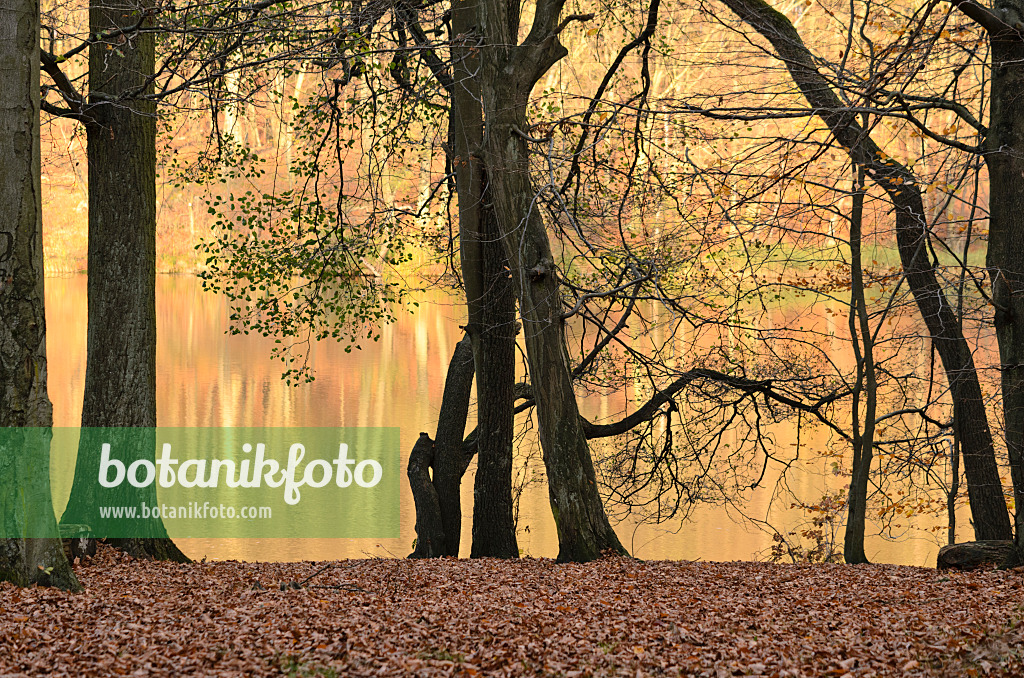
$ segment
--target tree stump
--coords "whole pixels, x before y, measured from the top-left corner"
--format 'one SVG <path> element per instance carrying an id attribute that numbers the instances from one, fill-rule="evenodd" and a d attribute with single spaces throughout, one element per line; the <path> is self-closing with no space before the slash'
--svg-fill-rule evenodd
<path id="1" fill-rule="evenodd" d="M 415 549 L 408 557 L 413 558 L 433 558 L 443 556 L 445 540 L 437 491 L 431 479 L 430 472 L 434 456 L 434 442 L 425 431 L 421 433 L 410 454 L 407 470 L 407 474 L 415 502 L 417 539 Z"/>
<path id="2" fill-rule="evenodd" d="M 937 569 L 946 569 L 969 570 L 984 566 L 992 565 L 999 566 L 1006 560 L 1013 548 L 1013 542 L 1009 540 L 986 540 L 954 544 L 945 546 L 940 549 L 937 560 Z"/>

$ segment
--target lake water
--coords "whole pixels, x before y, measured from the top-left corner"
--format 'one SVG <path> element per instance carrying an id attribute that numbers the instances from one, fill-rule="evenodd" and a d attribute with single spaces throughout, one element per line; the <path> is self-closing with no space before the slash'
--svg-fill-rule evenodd
<path id="1" fill-rule="evenodd" d="M 433 435 L 451 351 L 461 336 L 462 308 L 437 296 L 426 298 L 416 312 L 383 329 L 380 341 L 364 343 L 362 350 L 346 353 L 341 345 L 325 342 L 314 345 L 309 355 L 318 378 L 312 383 L 290 388 L 280 379 L 282 365 L 269 357 L 273 342 L 258 336 L 227 335 L 228 309 L 224 299 L 204 291 L 193 276 L 159 276 L 157 288 L 158 336 L 158 426 L 272 426 L 279 427 L 400 426 L 403 462 L 421 430 Z M 769 504 L 776 489 L 770 473 L 764 488 L 752 492 L 741 506 L 697 506 L 686 520 L 660 526 L 637 526 L 628 518 L 615 526 L 620 538 L 634 556 L 650 559 L 748 560 L 763 556 L 773 543 L 769 534 L 737 519 L 740 512 L 757 520 L 770 520 L 776 527 L 790 529 L 805 516 L 782 500 Z M 86 357 L 86 276 L 47 278 L 46 297 L 50 392 L 56 426 L 79 426 Z M 263 539 L 179 540 L 183 550 L 192 558 L 233 559 L 252 561 L 314 560 L 407 555 L 415 537 L 413 499 L 404 482 L 401 503 L 401 536 L 397 539 Z M 554 557 L 558 544 L 543 482 L 526 487 L 519 506 L 519 544 L 525 555 Z M 867 554 L 873 561 L 933 566 L 938 544 L 924 533 L 916 530 L 897 543 L 875 536 L 867 540 Z M 811 461 L 789 480 L 790 487 L 809 500 L 820 496 L 827 482 L 829 461 Z M 462 555 L 468 555 L 471 525 L 472 467 L 463 483 L 464 530 Z M 592 398 L 582 407 L 590 414 L 609 409 L 607 402 Z M 775 433 L 779 448 L 793 444 L 796 436 L 783 430 Z M 529 439 L 524 449 L 534 451 L 532 470 L 538 475 L 543 465 Z"/>

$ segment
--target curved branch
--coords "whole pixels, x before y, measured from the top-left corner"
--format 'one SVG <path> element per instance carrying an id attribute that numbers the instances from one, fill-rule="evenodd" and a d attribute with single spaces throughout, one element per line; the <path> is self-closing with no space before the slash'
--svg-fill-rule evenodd
<path id="1" fill-rule="evenodd" d="M 800 401 L 778 392 L 773 387 L 775 380 L 752 380 L 723 373 L 708 369 L 695 369 L 682 374 L 668 386 L 655 394 L 638 410 L 617 422 L 602 425 L 594 424 L 581 417 L 585 434 L 588 439 L 612 436 L 624 433 L 640 424 L 650 420 L 664 404 L 671 402 L 674 396 L 693 382 L 700 379 L 710 380 L 749 394 L 756 393 L 762 394 L 767 400 L 771 400 L 796 410 L 810 413 L 842 437 L 848 438 L 847 434 L 821 414 L 822 408 L 846 396 L 848 391 L 833 393 L 810 404 Z"/>
<path id="2" fill-rule="evenodd" d="M 988 8 L 972 0 L 950 0 L 950 4 L 985 30 L 992 40 L 1002 40 L 1017 41 L 1024 40 L 1024 26 L 1018 20 L 1012 25 L 1006 22 L 994 12 Z"/>

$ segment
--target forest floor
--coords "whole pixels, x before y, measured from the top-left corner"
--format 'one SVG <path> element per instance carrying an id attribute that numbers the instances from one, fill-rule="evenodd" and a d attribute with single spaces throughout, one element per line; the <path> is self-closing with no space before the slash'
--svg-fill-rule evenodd
<path id="1" fill-rule="evenodd" d="M 902 566 L 780 565 L 762 563 L 646 562 L 614 557 L 583 565 L 561 565 L 549 560 L 357 560 L 326 563 L 262 563 L 214 562 L 183 565 L 137 561 L 106 547 L 75 569 L 87 592 L 78 594 L 0 584 L 0 675 L 403 676 L 754 675 L 777 676 L 1022 676 L 1024 670 L 1024 571 L 947 572 Z"/>

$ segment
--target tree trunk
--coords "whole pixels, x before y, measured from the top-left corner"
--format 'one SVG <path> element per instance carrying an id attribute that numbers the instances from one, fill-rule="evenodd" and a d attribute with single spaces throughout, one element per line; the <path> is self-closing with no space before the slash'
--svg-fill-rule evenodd
<path id="1" fill-rule="evenodd" d="M 46 390 L 47 375 L 44 300 L 44 267 L 42 245 L 39 119 L 39 4 L 34 0 L 0 0 L 0 158 L 0 292 L 0 426 L 14 428 L 0 434 L 0 526 L 0 579 L 25 586 L 37 583 L 73 590 L 82 590 L 64 555 L 51 502 L 49 475 L 49 430 L 52 425 L 52 408 Z"/>
<path id="2" fill-rule="evenodd" d="M 478 233 L 484 283 L 484 292 L 472 306 L 478 306 L 477 323 L 470 322 L 470 336 L 474 341 L 474 356 L 477 378 L 477 467 L 474 484 L 473 529 L 471 557 L 518 558 L 519 552 L 516 536 L 512 490 L 515 364 L 515 299 L 504 252 L 491 213 L 484 209 L 483 227 Z"/>
<path id="3" fill-rule="evenodd" d="M 435 445 L 426 432 L 421 433 L 410 454 L 407 470 L 407 474 L 415 504 L 417 538 L 413 553 L 408 558 L 431 558 L 445 556 L 446 542 L 438 493 L 430 474 L 430 468 L 435 462 Z"/>
<path id="4" fill-rule="evenodd" d="M 537 80 L 567 52 L 557 39 L 557 26 L 563 3 L 558 0 L 541 2 L 536 7 L 533 25 L 525 43 L 518 45 L 519 20 L 518 5 L 500 0 L 483 0 L 479 6 L 478 27 L 482 34 L 480 74 L 486 134 L 483 156 L 496 223 L 513 278 L 523 324 L 530 377 L 535 397 L 538 432 L 547 472 L 550 500 L 558 534 L 560 561 L 588 561 L 598 558 L 604 550 L 625 553 L 606 516 L 598 490 L 596 476 L 571 383 L 564 334 L 560 286 L 545 227 L 531 186 L 528 150 L 522 130 L 528 129 L 526 112 L 529 95 Z"/>
<path id="5" fill-rule="evenodd" d="M 453 86 L 451 96 L 449 135 L 458 201 L 461 268 L 466 292 L 468 315 L 467 332 L 471 340 L 476 374 L 478 463 L 474 484 L 472 557 L 518 558 L 512 500 L 512 476 L 515 363 L 515 299 L 492 212 L 487 203 L 486 173 L 481 155 L 484 133 L 481 86 L 477 73 L 480 66 L 476 6 L 454 3 L 452 11 Z M 448 532 L 447 539 L 454 542 L 457 556 L 459 534 Z"/>
<path id="6" fill-rule="evenodd" d="M 965 340 L 953 306 L 949 304 L 928 254 L 928 236 L 920 190 L 912 172 L 884 154 L 814 67 L 814 59 L 790 21 L 762 0 L 722 0 L 733 12 L 770 42 L 804 96 L 856 164 L 864 167 L 871 179 L 887 192 L 895 208 L 897 243 L 907 281 L 947 375 L 954 409 L 954 425 L 960 441 L 976 538 L 980 540 L 1009 539 L 1012 533 L 996 462 L 993 443 L 977 373 L 970 348 Z"/>
<path id="7" fill-rule="evenodd" d="M 463 443 L 474 374 L 474 368 L 471 342 L 467 334 L 456 346 L 449 365 L 438 420 L 434 446 L 435 451 L 432 462 L 434 487 L 438 497 L 441 524 L 444 534 L 444 542 L 438 554 L 459 557 L 461 530 L 461 481 L 465 471 Z"/>
<path id="8" fill-rule="evenodd" d="M 990 178 L 990 217 L 987 263 L 992 282 L 995 328 L 999 350 L 1005 433 L 1015 500 L 1015 552 L 1006 564 L 1024 564 L 1024 180 L 1024 109 L 1019 105 L 1024 94 L 1024 74 L 1020 66 L 1024 56 L 1024 40 L 1014 33 L 1003 40 L 991 39 L 991 100 L 989 132 L 985 144 L 985 158 Z M 1004 3 L 1020 12 L 1024 10 L 1024 3 L 1018 1 Z"/>
<path id="9" fill-rule="evenodd" d="M 154 69 L 154 36 L 149 32 L 94 43 L 90 46 L 87 151 L 89 179 L 88 308 L 87 354 L 82 427 L 156 427 L 156 321 L 155 298 L 156 252 L 156 105 L 138 96 L 153 91 L 147 77 Z M 96 521 L 94 506 L 107 502 L 97 496 L 98 445 L 85 446 L 90 436 L 84 435 L 65 521 L 89 524 Z M 90 9 L 90 34 L 95 34 L 136 25 L 149 6 L 123 2 L 93 4 Z M 114 542 L 135 556 L 182 561 L 188 560 L 169 540 L 160 521 L 153 521 L 152 533 Z M 123 501 L 125 505 L 155 501 L 155 490 L 152 486 L 109 505 Z M 133 460 L 134 446 L 121 447 L 126 465 Z M 153 460 L 153 447 L 135 453 Z"/>
<path id="10" fill-rule="evenodd" d="M 479 427 L 468 438 L 464 438 L 474 374 L 474 364 L 472 343 L 468 333 L 456 346 L 448 369 L 437 428 L 436 441 L 431 441 L 428 434 L 422 432 L 411 454 L 407 471 L 416 507 L 417 545 L 410 558 L 459 556 L 461 527 L 461 481 L 472 458 L 478 451 Z M 483 544 L 496 544 L 503 531 L 498 529 L 486 530 L 478 544 L 477 527 L 498 523 L 490 515 L 478 520 L 475 509 L 473 550 L 484 549 Z M 510 506 L 512 489 L 508 486 L 506 504 Z M 503 557 L 495 553 L 487 553 L 494 557 Z M 511 452 L 506 455 L 511 461 Z"/>
<path id="11" fill-rule="evenodd" d="M 857 379 L 853 397 L 853 467 L 848 502 L 848 515 L 844 539 L 844 560 L 851 564 L 869 562 L 864 549 L 864 542 L 868 488 L 873 450 L 875 421 L 877 402 L 877 383 L 873 351 L 874 345 L 865 296 L 861 255 L 861 245 L 864 193 L 864 169 L 857 167 L 850 224 L 851 276 L 851 303 L 849 324 L 857 365 Z M 862 393 L 865 401 L 863 413 L 860 410 L 860 400 Z"/>
<path id="12" fill-rule="evenodd" d="M 156 230 L 155 149 L 156 111 L 154 102 L 127 97 L 129 92 L 152 92 L 145 75 L 154 69 L 154 42 L 151 34 L 140 34 L 121 44 L 95 43 L 90 49 L 90 122 L 87 126 L 89 198 L 88 350 L 82 422 L 83 427 L 152 427 L 156 425 L 156 390 L 155 235 Z M 90 32 L 94 34 L 138 22 L 136 3 L 94 4 L 90 10 Z"/>

